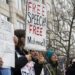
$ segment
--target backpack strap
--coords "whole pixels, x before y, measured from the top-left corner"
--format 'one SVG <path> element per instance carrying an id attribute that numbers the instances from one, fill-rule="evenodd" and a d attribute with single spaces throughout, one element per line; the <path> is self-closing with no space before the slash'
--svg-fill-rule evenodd
<path id="1" fill-rule="evenodd" d="M 50 64 L 47 64 L 46 67 L 50 75 L 55 75 L 55 74 L 54 70 Z"/>
<path id="2" fill-rule="evenodd" d="M 50 72 L 49 68 L 47 64 L 46 67 L 50 75 L 51 75 L 51 70 Z"/>

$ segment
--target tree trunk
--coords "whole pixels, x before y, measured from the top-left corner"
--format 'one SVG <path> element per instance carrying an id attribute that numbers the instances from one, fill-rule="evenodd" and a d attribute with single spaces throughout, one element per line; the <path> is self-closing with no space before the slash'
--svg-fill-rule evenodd
<path id="1" fill-rule="evenodd" d="M 72 20 L 70 27 L 69 38 L 68 44 L 67 57 L 66 68 L 68 68 L 70 56 L 70 45 L 71 39 L 72 29 L 73 23 L 75 16 L 75 7 L 74 10 Z"/>

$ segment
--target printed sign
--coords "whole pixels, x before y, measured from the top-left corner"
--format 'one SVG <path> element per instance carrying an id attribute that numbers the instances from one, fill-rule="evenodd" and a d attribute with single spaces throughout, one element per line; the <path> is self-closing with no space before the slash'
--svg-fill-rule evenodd
<path id="1" fill-rule="evenodd" d="M 27 49 L 36 50 L 41 51 L 45 51 L 46 49 L 46 32 L 47 20 L 46 7 L 45 5 L 38 2 L 32 0 L 28 0 L 27 5 L 27 21 L 26 25 L 27 23 L 26 28 L 26 34 L 25 47 Z"/>

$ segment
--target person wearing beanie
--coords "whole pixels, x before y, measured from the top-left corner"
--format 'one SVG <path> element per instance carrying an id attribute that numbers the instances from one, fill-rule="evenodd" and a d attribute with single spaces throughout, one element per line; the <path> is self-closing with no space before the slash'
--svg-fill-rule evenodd
<path id="1" fill-rule="evenodd" d="M 51 58 L 54 53 L 53 51 L 49 50 L 48 50 L 46 54 L 47 57 L 50 58 Z"/>
<path id="2" fill-rule="evenodd" d="M 57 56 L 54 51 L 53 51 L 49 49 L 46 53 L 46 56 L 47 64 L 45 64 L 44 69 L 44 75 L 62 75 L 60 70 L 57 68 L 58 64 L 58 60 Z"/>

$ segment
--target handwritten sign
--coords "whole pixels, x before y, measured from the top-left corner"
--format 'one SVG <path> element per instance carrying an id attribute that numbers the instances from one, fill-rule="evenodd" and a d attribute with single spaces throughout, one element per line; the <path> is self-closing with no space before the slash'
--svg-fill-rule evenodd
<path id="1" fill-rule="evenodd" d="M 32 0 L 28 0 L 27 7 L 27 19 L 26 32 L 25 48 L 30 49 L 32 49 L 40 51 L 45 51 L 46 49 L 46 32 L 47 20 L 46 7 L 45 5 L 38 2 Z"/>

